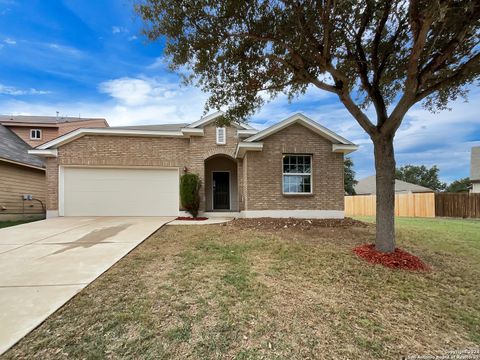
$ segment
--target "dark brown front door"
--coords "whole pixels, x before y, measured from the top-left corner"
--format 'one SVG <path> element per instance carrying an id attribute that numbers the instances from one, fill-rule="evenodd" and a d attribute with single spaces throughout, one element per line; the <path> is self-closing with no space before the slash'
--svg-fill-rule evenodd
<path id="1" fill-rule="evenodd" d="M 221 209 L 226 210 L 230 210 L 230 177 L 229 172 L 213 172 L 213 210 L 219 210 Z"/>

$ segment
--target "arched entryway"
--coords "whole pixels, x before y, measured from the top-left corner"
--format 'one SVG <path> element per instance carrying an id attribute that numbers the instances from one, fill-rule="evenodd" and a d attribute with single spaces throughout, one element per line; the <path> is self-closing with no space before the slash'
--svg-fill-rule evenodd
<path id="1" fill-rule="evenodd" d="M 238 211 L 238 187 L 237 164 L 235 159 L 227 155 L 222 154 L 218 154 L 212 156 L 205 160 L 205 187 L 205 201 L 206 211 Z"/>

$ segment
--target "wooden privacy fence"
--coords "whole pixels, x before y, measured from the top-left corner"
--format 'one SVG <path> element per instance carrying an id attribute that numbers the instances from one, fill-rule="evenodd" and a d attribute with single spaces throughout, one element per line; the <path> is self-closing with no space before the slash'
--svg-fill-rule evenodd
<path id="1" fill-rule="evenodd" d="M 416 217 L 435 217 L 435 193 L 411 193 L 407 194 L 395 194 L 395 216 Z M 376 195 L 357 195 L 355 196 L 345 196 L 345 216 L 376 216 Z"/>
<path id="2" fill-rule="evenodd" d="M 450 217 L 473 218 L 480 218 L 480 193 L 437 193 L 435 200 L 435 210 L 436 216 L 443 217 Z"/>
<path id="3" fill-rule="evenodd" d="M 395 216 L 418 217 L 436 217 L 475 218 L 480 218 L 480 193 L 412 193 L 408 194 L 395 194 Z M 355 196 L 345 196 L 345 216 L 375 216 L 376 212 L 376 195 L 357 195 Z"/>

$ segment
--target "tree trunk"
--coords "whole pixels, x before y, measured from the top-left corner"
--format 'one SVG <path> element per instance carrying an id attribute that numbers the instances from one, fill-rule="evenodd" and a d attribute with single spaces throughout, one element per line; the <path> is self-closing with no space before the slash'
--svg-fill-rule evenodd
<path id="1" fill-rule="evenodd" d="M 374 149 L 376 176 L 376 240 L 375 247 L 377 251 L 388 253 L 394 251 L 395 247 L 394 212 L 395 202 L 395 191 L 394 187 L 395 181 L 395 161 L 393 145 L 393 137 L 383 135 L 373 138 L 374 145 Z"/>

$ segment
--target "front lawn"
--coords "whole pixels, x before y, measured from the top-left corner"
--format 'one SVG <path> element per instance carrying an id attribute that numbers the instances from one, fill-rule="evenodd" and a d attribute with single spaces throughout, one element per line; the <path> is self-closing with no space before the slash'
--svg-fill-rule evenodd
<path id="1" fill-rule="evenodd" d="M 40 219 L 24 219 L 22 220 L 8 220 L 0 221 L 0 229 L 3 228 L 9 227 L 31 222 L 37 221 Z"/>
<path id="2" fill-rule="evenodd" d="M 168 226 L 161 229 L 47 320 L 6 354 L 6 358 L 78 358 L 185 359 L 396 359 L 403 355 L 441 354 L 449 350 L 480 347 L 480 221 L 420 219 L 401 219 L 397 222 L 399 246 L 423 259 L 433 270 L 427 273 L 392 270 L 361 261 L 350 249 L 374 238 L 374 225 L 337 227 L 323 227 L 304 221 L 289 221 L 282 223 L 242 220 L 226 225 Z"/>

